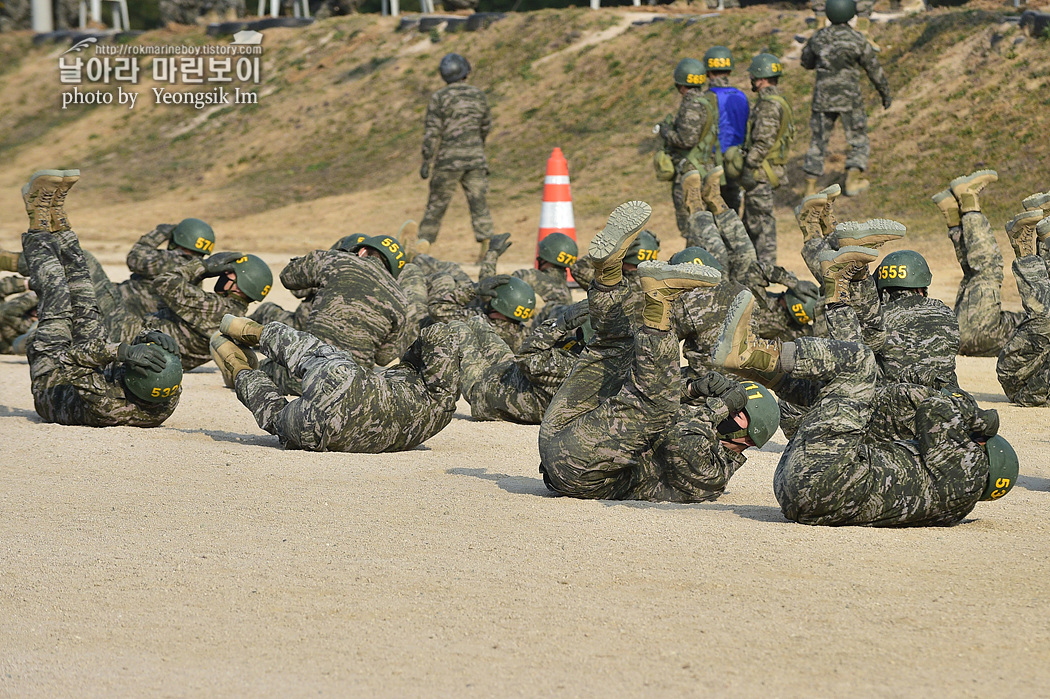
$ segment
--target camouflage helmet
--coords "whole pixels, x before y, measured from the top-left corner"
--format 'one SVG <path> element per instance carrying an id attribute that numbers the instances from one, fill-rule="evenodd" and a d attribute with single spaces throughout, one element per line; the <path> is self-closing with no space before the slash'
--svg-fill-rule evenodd
<path id="1" fill-rule="evenodd" d="M 749 66 L 748 71 L 752 78 L 778 78 L 783 75 L 783 65 L 778 57 L 770 53 L 760 53 L 753 58 Z"/>
<path id="2" fill-rule="evenodd" d="M 706 70 L 703 63 L 694 58 L 683 58 L 676 66 L 673 73 L 674 81 L 676 85 L 688 87 L 698 87 L 702 85 L 706 82 Z"/>
<path id="3" fill-rule="evenodd" d="M 809 296 L 803 297 L 798 296 L 795 292 L 789 289 L 784 295 L 783 299 L 789 314 L 794 322 L 800 326 L 805 326 L 813 322 L 818 302 L 818 298 Z"/>
<path id="4" fill-rule="evenodd" d="M 237 259 L 234 263 L 233 273 L 238 287 L 250 300 L 261 301 L 270 291 L 273 281 L 272 273 L 268 265 L 259 256 L 249 254 Z"/>
<path id="5" fill-rule="evenodd" d="M 727 433 L 719 433 L 719 438 L 729 440 L 741 438 L 745 436 L 750 437 L 757 447 L 762 447 L 769 440 L 779 427 L 780 419 L 780 409 L 777 400 L 770 390 L 753 381 L 746 381 L 741 384 L 747 395 L 747 401 L 743 410 L 748 416 L 748 427 Z"/>
<path id="6" fill-rule="evenodd" d="M 657 260 L 660 247 L 660 241 L 653 233 L 648 230 L 641 230 L 625 254 L 624 263 L 637 265 L 644 261 Z"/>
<path id="7" fill-rule="evenodd" d="M 914 251 L 908 250 L 898 250 L 886 256 L 875 271 L 875 281 L 879 290 L 890 289 L 918 289 L 928 287 L 932 280 L 932 275 L 928 264 L 922 255 Z"/>
<path id="8" fill-rule="evenodd" d="M 373 249 L 381 254 L 384 264 L 387 269 L 395 279 L 399 276 L 407 260 L 404 250 L 397 239 L 392 236 L 371 236 L 358 243 L 351 251 L 356 251 L 363 247 Z"/>
<path id="9" fill-rule="evenodd" d="M 1015 451 L 1006 439 L 999 435 L 994 435 L 987 440 L 985 447 L 989 463 L 989 477 L 988 482 L 980 498 L 983 501 L 996 500 L 1007 494 L 1013 488 L 1019 472 L 1019 461 Z"/>
<path id="10" fill-rule="evenodd" d="M 509 281 L 495 289 L 495 295 L 490 302 L 490 308 L 511 320 L 522 322 L 531 319 L 536 303 L 536 296 L 532 287 L 525 281 L 516 277 L 511 277 Z"/>
<path id="11" fill-rule="evenodd" d="M 144 401 L 152 403 L 160 403 L 165 402 L 180 392 L 183 375 L 183 369 L 180 358 L 164 350 L 165 360 L 165 366 L 161 371 L 143 370 L 125 370 L 123 382 L 127 390 L 136 397 Z"/>
<path id="12" fill-rule="evenodd" d="M 467 77 L 471 71 L 471 67 L 467 59 L 458 53 L 449 53 L 442 58 L 439 65 L 439 71 L 442 78 L 446 83 L 452 83 L 463 79 Z"/>
<path id="13" fill-rule="evenodd" d="M 176 246 L 203 255 L 210 254 L 214 249 L 215 235 L 211 226 L 204 221 L 196 218 L 186 218 L 176 225 L 172 233 L 172 243 Z"/>
<path id="14" fill-rule="evenodd" d="M 833 24 L 844 24 L 850 21 L 856 14 L 856 5 L 855 0 L 827 0 L 825 9 L 825 13 L 829 21 Z"/>
<path id="15" fill-rule="evenodd" d="M 578 247 L 576 241 L 566 234 L 561 232 L 552 232 L 546 236 L 539 242 L 537 256 L 541 260 L 545 261 L 562 268 L 567 268 L 577 261 L 578 253 Z"/>
<path id="16" fill-rule="evenodd" d="M 730 49 L 724 46 L 715 46 L 708 49 L 703 58 L 703 64 L 708 72 L 730 72 L 733 68 L 732 55 Z"/>
<path id="17" fill-rule="evenodd" d="M 713 267 L 719 271 L 723 271 L 723 267 L 719 261 L 710 253 L 705 248 L 697 246 L 691 246 L 673 255 L 670 259 L 670 264 L 674 264 L 693 263 Z"/>
<path id="18" fill-rule="evenodd" d="M 338 240 L 331 247 L 332 250 L 339 250 L 347 252 L 350 252 L 357 248 L 359 244 L 365 240 L 370 236 L 360 233 L 344 236 Z"/>

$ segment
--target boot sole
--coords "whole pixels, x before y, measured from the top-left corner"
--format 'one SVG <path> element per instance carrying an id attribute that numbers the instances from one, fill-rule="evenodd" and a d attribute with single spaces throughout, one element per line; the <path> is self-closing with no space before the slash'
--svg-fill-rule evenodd
<path id="1" fill-rule="evenodd" d="M 659 261 L 645 261 L 638 266 L 638 275 L 644 292 L 660 289 L 687 289 L 716 286 L 721 280 L 721 273 L 712 267 L 691 263 L 672 265 Z"/>
<path id="2" fill-rule="evenodd" d="M 749 321 L 754 305 L 754 297 L 750 291 L 742 290 L 734 299 L 729 308 L 713 352 L 712 358 L 717 366 L 724 366 L 727 358 L 746 336 L 748 330 L 749 322 L 744 322 L 745 315 Z"/>
<path id="3" fill-rule="evenodd" d="M 828 197 L 829 202 L 833 201 L 836 198 L 841 195 L 842 191 L 840 185 L 836 183 L 829 186 L 817 193 L 819 194 L 823 194 Z"/>
<path id="4" fill-rule="evenodd" d="M 1044 193 L 1037 193 L 1025 198 L 1022 202 L 1025 209 L 1029 210 L 1042 209 L 1048 204 L 1050 204 L 1050 192 Z"/>
<path id="5" fill-rule="evenodd" d="M 1010 220 L 1006 225 L 1006 232 L 1010 235 L 1020 227 L 1022 228 L 1026 225 L 1037 225 L 1043 218 L 1041 210 L 1032 210 L 1017 215 Z"/>
<path id="6" fill-rule="evenodd" d="M 884 243 L 904 237 L 907 229 L 902 223 L 888 219 L 870 219 L 864 222 L 846 221 L 838 223 L 834 229 L 838 236 L 840 247 L 865 247 L 880 246 Z"/>
<path id="7" fill-rule="evenodd" d="M 946 189 L 940 192 L 939 192 L 932 196 L 931 195 L 931 199 L 935 204 L 939 206 L 941 202 L 950 197 L 954 198 L 952 193 L 950 189 Z"/>
<path id="8" fill-rule="evenodd" d="M 589 255 L 598 262 L 604 262 L 618 255 L 623 256 L 639 232 L 649 219 L 651 215 L 651 208 L 647 203 L 640 201 L 629 201 L 617 207 L 610 215 L 606 225 L 590 243 L 588 251 Z"/>
<path id="9" fill-rule="evenodd" d="M 1037 223 L 1036 228 L 1037 235 L 1041 241 L 1050 237 L 1050 216 L 1047 216 Z"/>
<path id="10" fill-rule="evenodd" d="M 259 343 L 259 338 L 250 338 L 244 337 L 244 328 L 254 321 L 230 314 L 225 314 L 220 323 L 219 332 L 233 341 L 253 346 Z"/>
<path id="11" fill-rule="evenodd" d="M 949 186 L 950 191 L 957 196 L 960 193 L 955 190 L 961 189 L 964 185 L 969 185 L 980 179 L 987 179 L 987 184 L 998 181 L 998 175 L 996 171 L 988 169 L 977 171 L 968 175 L 956 178 L 950 181 Z"/>

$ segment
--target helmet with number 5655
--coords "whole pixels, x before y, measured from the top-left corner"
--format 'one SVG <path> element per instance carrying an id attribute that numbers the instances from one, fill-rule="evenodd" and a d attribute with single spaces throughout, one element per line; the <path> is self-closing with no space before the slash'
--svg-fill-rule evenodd
<path id="1" fill-rule="evenodd" d="M 688 87 L 698 87 L 703 85 L 706 81 L 706 70 L 702 62 L 694 58 L 683 58 L 676 66 L 673 73 L 674 81 L 676 85 Z"/>
<path id="2" fill-rule="evenodd" d="M 536 303 L 536 295 L 530 284 L 516 277 L 511 277 L 510 281 L 496 288 L 495 295 L 490 302 L 491 309 L 514 321 L 523 322 L 531 319 Z"/>
<path id="3" fill-rule="evenodd" d="M 176 246 L 195 253 L 206 255 L 213 251 L 215 239 L 215 235 L 211 226 L 204 221 L 196 218 L 187 218 L 177 224 L 172 234 L 172 243 Z"/>

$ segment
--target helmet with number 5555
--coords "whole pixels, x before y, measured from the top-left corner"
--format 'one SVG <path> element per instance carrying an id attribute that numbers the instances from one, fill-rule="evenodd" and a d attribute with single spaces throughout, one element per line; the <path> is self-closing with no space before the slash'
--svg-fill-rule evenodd
<path id="1" fill-rule="evenodd" d="M 875 280 L 877 288 L 881 291 L 885 289 L 918 289 L 928 287 L 932 280 L 932 275 L 928 264 L 922 255 L 914 251 L 908 250 L 899 250 L 891 253 L 884 258 L 875 272 Z"/>

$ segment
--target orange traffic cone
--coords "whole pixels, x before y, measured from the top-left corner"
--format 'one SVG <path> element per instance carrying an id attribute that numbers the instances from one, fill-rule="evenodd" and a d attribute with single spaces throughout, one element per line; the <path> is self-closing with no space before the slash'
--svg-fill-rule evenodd
<path id="1" fill-rule="evenodd" d="M 576 231 L 571 196 L 568 163 L 559 147 L 555 147 L 547 163 L 537 243 L 551 233 L 561 232 L 576 240 Z M 569 280 L 573 281 L 570 273 Z"/>

